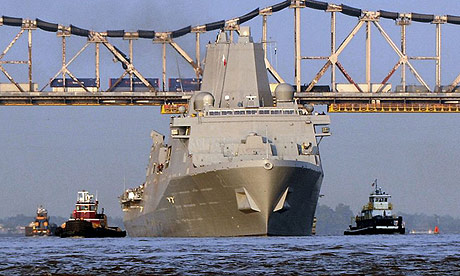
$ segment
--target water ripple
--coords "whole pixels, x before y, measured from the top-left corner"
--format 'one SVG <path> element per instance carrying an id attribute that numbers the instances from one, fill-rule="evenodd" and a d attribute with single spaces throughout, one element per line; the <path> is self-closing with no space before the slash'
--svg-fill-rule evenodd
<path id="1" fill-rule="evenodd" d="M 0 238 L 0 275 L 167 275 L 332 275 L 460 275 L 460 235 L 429 235 L 423 236 L 399 235 L 397 236 L 372 236 L 358 237 L 332 236 L 298 237 L 242 238 L 161 238 L 89 239 L 29 238 Z"/>

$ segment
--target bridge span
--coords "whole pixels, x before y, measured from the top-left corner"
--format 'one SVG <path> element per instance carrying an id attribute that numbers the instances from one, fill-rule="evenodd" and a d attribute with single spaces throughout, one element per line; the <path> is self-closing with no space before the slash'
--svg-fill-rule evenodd
<path id="1" fill-rule="evenodd" d="M 0 83 L 0 105 L 40 106 L 53 105 L 162 105 L 165 113 L 174 112 L 176 106 L 185 104 L 199 85 L 203 70 L 203 61 L 200 55 L 202 45 L 200 37 L 206 32 L 219 31 L 228 32 L 232 40 L 244 30 L 240 26 L 258 18 L 262 19 L 262 39 L 266 56 L 266 68 L 275 83 L 285 82 L 286 77 L 278 72 L 269 57 L 268 22 L 271 16 L 286 16 L 288 9 L 293 11 L 294 57 L 294 84 L 297 99 L 300 104 L 308 103 L 328 106 L 330 112 L 459 112 L 460 108 L 460 74 L 443 86 L 441 71 L 442 58 L 441 47 L 443 24 L 460 25 L 460 17 L 453 15 L 440 15 L 390 11 L 368 11 L 349 6 L 309 0 L 286 0 L 272 6 L 257 8 L 238 17 L 170 31 L 140 30 L 133 31 L 117 30 L 90 30 L 72 25 L 67 26 L 38 19 L 27 19 L 4 16 L 0 18 L 0 33 L 5 29 L 17 28 L 18 32 L 8 43 L 7 36 L 2 34 L 0 41 L 8 44 L 0 55 L 0 70 L 9 83 Z M 330 13 L 330 54 L 326 56 L 302 56 L 301 16 L 306 11 Z M 61 66 L 46 84 L 38 84 L 33 77 L 34 64 L 46 62 L 48 58 L 33 50 L 35 44 L 44 42 L 32 40 L 33 33 L 38 31 L 55 34 L 60 41 L 62 53 L 54 58 L 62 61 Z M 340 61 L 343 52 L 361 29 L 365 29 L 365 71 L 360 74 L 366 79 L 360 82 L 353 78 Z M 395 64 L 381 80 L 376 82 L 371 79 L 372 62 L 377 63 L 371 57 L 372 42 L 371 33 L 374 29 L 394 52 Z M 435 53 L 427 56 L 413 56 L 408 53 L 406 33 L 412 23 L 425 25 L 424 29 L 434 28 L 436 35 L 431 41 L 436 45 Z M 151 40 L 155 47 L 161 47 L 162 57 L 158 65 L 161 69 L 161 78 L 152 78 L 140 69 L 142 60 L 135 57 L 134 44 L 140 40 Z M 194 71 L 193 81 L 198 85 L 190 88 L 181 83 L 192 78 L 171 79 L 180 85 L 173 86 L 168 78 L 166 46 L 171 48 L 187 62 Z M 94 51 L 94 78 L 82 78 L 72 72 L 71 65 L 92 47 Z M 114 61 L 124 69 L 120 77 L 110 80 L 108 88 L 102 85 L 101 72 L 105 68 L 101 58 L 101 49 L 106 49 Z M 336 42 L 338 14 L 356 19 L 356 23 L 340 44 Z M 436 82 L 430 85 L 422 76 L 414 65 L 414 61 L 433 62 Z M 323 60 L 324 64 L 315 75 L 309 76 L 301 72 L 301 63 Z M 380 23 L 381 19 L 394 21 L 396 28 L 400 28 L 399 46 Z M 185 35 L 194 36 L 195 46 L 194 56 L 182 48 L 176 40 Z M 20 47 L 22 42 L 26 57 L 22 60 L 7 60 L 8 54 L 13 47 Z M 84 45 L 69 59 L 68 51 L 70 37 L 79 38 Z M 27 75 L 16 76 L 8 71 L 11 66 L 22 66 Z M 418 84 L 408 84 L 406 72 L 411 72 Z M 348 83 L 338 83 L 336 73 L 337 69 Z M 392 83 L 388 81 L 400 70 L 400 81 Z M 329 70 L 330 76 L 329 83 L 319 83 Z M 128 54 L 120 50 L 122 43 L 128 43 Z M 26 41 L 19 40 L 26 35 Z M 455 39 L 447 42 L 455 44 Z"/>
<path id="2" fill-rule="evenodd" d="M 411 113 L 430 112 L 445 113 L 460 112 L 460 94 L 456 93 L 385 93 L 384 95 L 375 93 L 348 93 L 326 92 L 301 92 L 296 94 L 297 101 L 301 104 L 327 105 L 329 112 L 344 112 L 389 113 L 393 112 L 404 113 Z M 9 106 L 130 106 L 162 106 L 162 113 L 176 113 L 177 107 L 187 104 L 188 99 L 192 96 L 194 92 L 161 91 L 153 92 L 98 92 L 89 94 L 85 92 L 2 92 L 0 98 L 0 105 Z"/>

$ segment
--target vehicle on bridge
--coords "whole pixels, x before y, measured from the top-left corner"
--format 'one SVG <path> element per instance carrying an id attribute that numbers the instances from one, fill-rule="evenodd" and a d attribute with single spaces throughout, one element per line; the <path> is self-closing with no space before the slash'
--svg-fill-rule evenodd
<path id="1" fill-rule="evenodd" d="M 78 82 L 71 78 L 67 78 L 63 80 L 62 78 L 57 78 L 53 80 L 52 80 L 50 85 L 52 89 L 53 92 L 64 92 L 65 90 L 69 92 L 83 92 L 86 90 L 82 87 L 84 86 L 89 92 L 97 92 L 97 89 L 96 78 L 77 78 Z"/>
<path id="2" fill-rule="evenodd" d="M 148 92 L 150 91 L 148 87 L 139 79 L 137 78 L 133 78 L 132 81 L 132 91 L 131 88 L 131 79 L 129 78 L 118 79 L 116 78 L 110 78 L 109 82 L 109 86 L 110 92 L 125 92 L 129 91 L 138 92 Z M 147 82 L 156 90 L 160 89 L 159 88 L 159 79 L 157 78 L 146 78 Z"/>
<path id="3" fill-rule="evenodd" d="M 200 90 L 201 84 L 201 78 L 169 78 L 168 82 L 169 86 L 169 91 L 181 91 L 183 92 L 196 91 Z"/>

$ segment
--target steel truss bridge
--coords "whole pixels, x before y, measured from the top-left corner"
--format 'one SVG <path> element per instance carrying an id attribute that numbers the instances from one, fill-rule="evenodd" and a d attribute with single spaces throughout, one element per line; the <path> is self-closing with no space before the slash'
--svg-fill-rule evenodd
<path id="1" fill-rule="evenodd" d="M 460 16 L 394 12 L 388 11 L 367 11 L 344 5 L 339 5 L 316 1 L 287 0 L 268 7 L 255 9 L 239 17 L 195 26 L 188 26 L 177 30 L 160 32 L 149 30 L 126 31 L 122 30 L 108 30 L 104 32 L 89 30 L 72 25 L 68 26 L 48 22 L 38 19 L 34 20 L 4 16 L 0 18 L 0 27 L 16 27 L 19 31 L 0 55 L 0 71 L 9 79 L 9 84 L 0 84 L 0 105 L 163 105 L 164 112 L 174 112 L 174 106 L 185 104 L 193 92 L 166 91 L 166 47 L 170 46 L 188 63 L 195 72 L 196 78 L 200 78 L 203 73 L 200 54 L 200 35 L 206 32 L 220 30 L 229 32 L 231 41 L 240 33 L 240 25 L 258 17 L 262 19 L 262 41 L 266 55 L 266 69 L 279 84 L 284 80 L 267 58 L 267 22 L 273 14 L 290 9 L 294 11 L 294 74 L 296 97 L 301 104 L 308 103 L 328 105 L 330 112 L 460 112 L 460 90 L 456 87 L 460 80 L 460 74 L 446 86 L 441 85 L 441 27 L 445 24 L 460 25 Z M 62 41 L 61 67 L 49 81 L 41 87 L 32 79 L 33 63 L 33 33 L 37 31 L 54 32 Z M 301 12 L 305 9 L 312 9 L 330 13 L 330 56 L 301 56 Z M 147 39 L 162 48 L 162 76 L 161 85 L 154 86 L 142 72 L 138 70 L 134 62 L 133 44 L 140 39 Z M 375 27 L 399 59 L 383 80 L 377 83 L 371 82 L 371 25 Z M 366 31 L 365 49 L 366 55 L 365 78 L 366 83 L 357 83 L 338 60 L 342 53 L 358 32 L 365 27 Z M 412 22 L 428 23 L 436 29 L 435 45 L 436 51 L 434 56 L 409 56 L 406 50 L 406 30 Z M 69 67 L 82 53 L 90 48 L 94 48 L 95 60 L 95 85 L 89 87 L 77 76 L 70 71 Z M 124 73 L 107 89 L 101 88 L 101 48 L 108 50 L 116 61 L 121 63 Z M 356 18 L 356 24 L 340 44 L 336 43 L 336 21 L 337 13 Z M 435 62 L 435 84 L 431 86 L 423 79 L 413 64 L 412 60 L 430 60 Z M 7 54 L 21 36 L 27 36 L 26 60 L 6 60 Z M 306 77 L 301 72 L 301 62 L 324 59 L 324 64 L 313 78 L 305 82 Z M 28 83 L 18 83 L 5 67 L 6 64 L 18 66 L 27 66 Z M 393 20 L 400 29 L 400 45 L 396 44 L 381 25 L 379 20 Z M 195 35 L 195 52 L 193 57 L 174 40 L 185 35 Z M 68 58 L 66 48 L 70 36 L 79 37 L 86 42 L 77 53 Z M 401 81 L 395 90 L 389 90 L 388 82 L 397 70 L 401 69 Z M 125 77 L 129 78 L 130 85 L 124 91 L 112 91 Z M 420 85 L 408 86 L 406 82 L 406 69 L 412 73 Z M 129 44 L 129 53 L 125 54 L 112 43 L 116 41 Z M 326 86 L 317 86 L 319 80 L 330 71 L 330 84 Z M 337 84 L 336 79 L 337 68 L 344 76 L 349 84 Z M 139 92 L 134 89 L 134 80 L 142 83 L 145 91 Z M 60 78 L 62 85 L 59 89 L 51 89 L 50 85 Z M 69 81 L 78 84 L 76 88 L 66 86 Z M 41 57 L 39 52 L 34 60 Z M 3 41 L 7 37 L 2 35 Z"/>

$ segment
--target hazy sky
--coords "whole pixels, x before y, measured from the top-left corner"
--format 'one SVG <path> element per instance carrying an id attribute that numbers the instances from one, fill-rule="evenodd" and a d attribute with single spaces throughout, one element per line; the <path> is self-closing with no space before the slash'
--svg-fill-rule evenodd
<path id="1" fill-rule="evenodd" d="M 108 215 L 118 216 L 122 215 L 117 198 L 125 187 L 137 186 L 144 181 L 151 141 L 149 134 L 153 128 L 167 134 L 169 117 L 160 115 L 157 107 L 0 107 L 0 217 L 22 214 L 33 215 L 38 204 L 43 204 L 51 215 L 68 216 L 72 211 L 78 190 L 85 189 L 97 194 Z M 320 203 L 334 206 L 339 203 L 350 205 L 356 213 L 366 201 L 371 188 L 371 182 L 376 178 L 388 193 L 392 194 L 396 212 L 448 214 L 459 218 L 460 178 L 460 136 L 459 114 L 331 114 L 333 136 L 321 141 L 321 153 L 325 175 Z M 257 7 L 264 7 L 281 1 L 151 0 L 121 1 L 76 1 L 60 0 L 24 1 L 2 0 L 2 11 L 4 15 L 43 20 L 101 31 L 109 29 L 153 29 L 158 31 L 173 30 L 189 25 L 196 25 L 239 16 Z M 269 33 L 272 49 L 272 62 L 287 81 L 293 82 L 293 10 L 285 10 L 269 18 Z M 433 1 L 386 1 L 342 0 L 345 4 L 369 10 L 379 10 L 460 15 L 460 4 L 457 0 Z M 60 68 L 60 40 L 52 33 L 34 31 L 34 81 L 43 86 Z M 302 12 L 302 55 L 327 55 L 329 51 L 329 14 L 304 8 Z M 447 24 L 443 26 L 443 83 L 450 83 L 460 71 L 457 45 L 459 41 L 460 27 Z M 373 27 L 372 32 L 372 82 L 380 82 L 397 61 L 397 56 Z M 408 55 L 435 55 L 435 26 L 430 24 L 414 23 L 408 27 Z M 145 40 L 135 43 L 134 63 L 147 77 L 161 77 L 161 47 Z M 365 46 L 363 28 L 339 59 L 356 82 L 365 82 L 364 60 Z M 94 52 L 92 47 L 69 69 L 80 77 L 94 77 Z M 169 47 L 168 52 L 168 77 L 192 76 L 192 70 Z M 105 88 L 109 77 L 119 77 L 122 73 L 120 65 L 112 62 L 110 54 L 104 51 L 102 55 L 102 83 Z M 356 24 L 357 19 L 339 14 L 337 46 Z M 420 61 L 413 64 L 430 85 L 434 85 L 434 61 Z M 302 62 L 302 82 L 308 83 L 323 64 L 316 62 Z M 0 50 L 4 48 L 19 30 L 13 27 L 1 26 Z M 21 38 L 5 59 L 25 59 L 25 39 Z M 390 20 L 382 20 L 382 24 L 397 45 L 399 45 L 399 28 Z M 194 56 L 194 37 L 189 35 L 176 41 Z M 70 38 L 68 45 L 69 56 L 74 54 L 86 41 L 82 38 Z M 261 40 L 261 18 L 250 21 L 255 42 Z M 17 81 L 26 82 L 26 67 L 9 67 Z M 127 52 L 127 42 L 116 39 L 115 45 Z M 399 69 L 390 81 L 395 85 L 400 81 Z M 216 32 L 203 36 L 203 42 L 215 39 Z M 417 82 L 408 72 L 408 84 Z M 329 83 L 328 72 L 320 83 Z M 346 82 L 338 71 L 338 82 Z M 0 81 L 7 82 L 2 75 Z"/>

